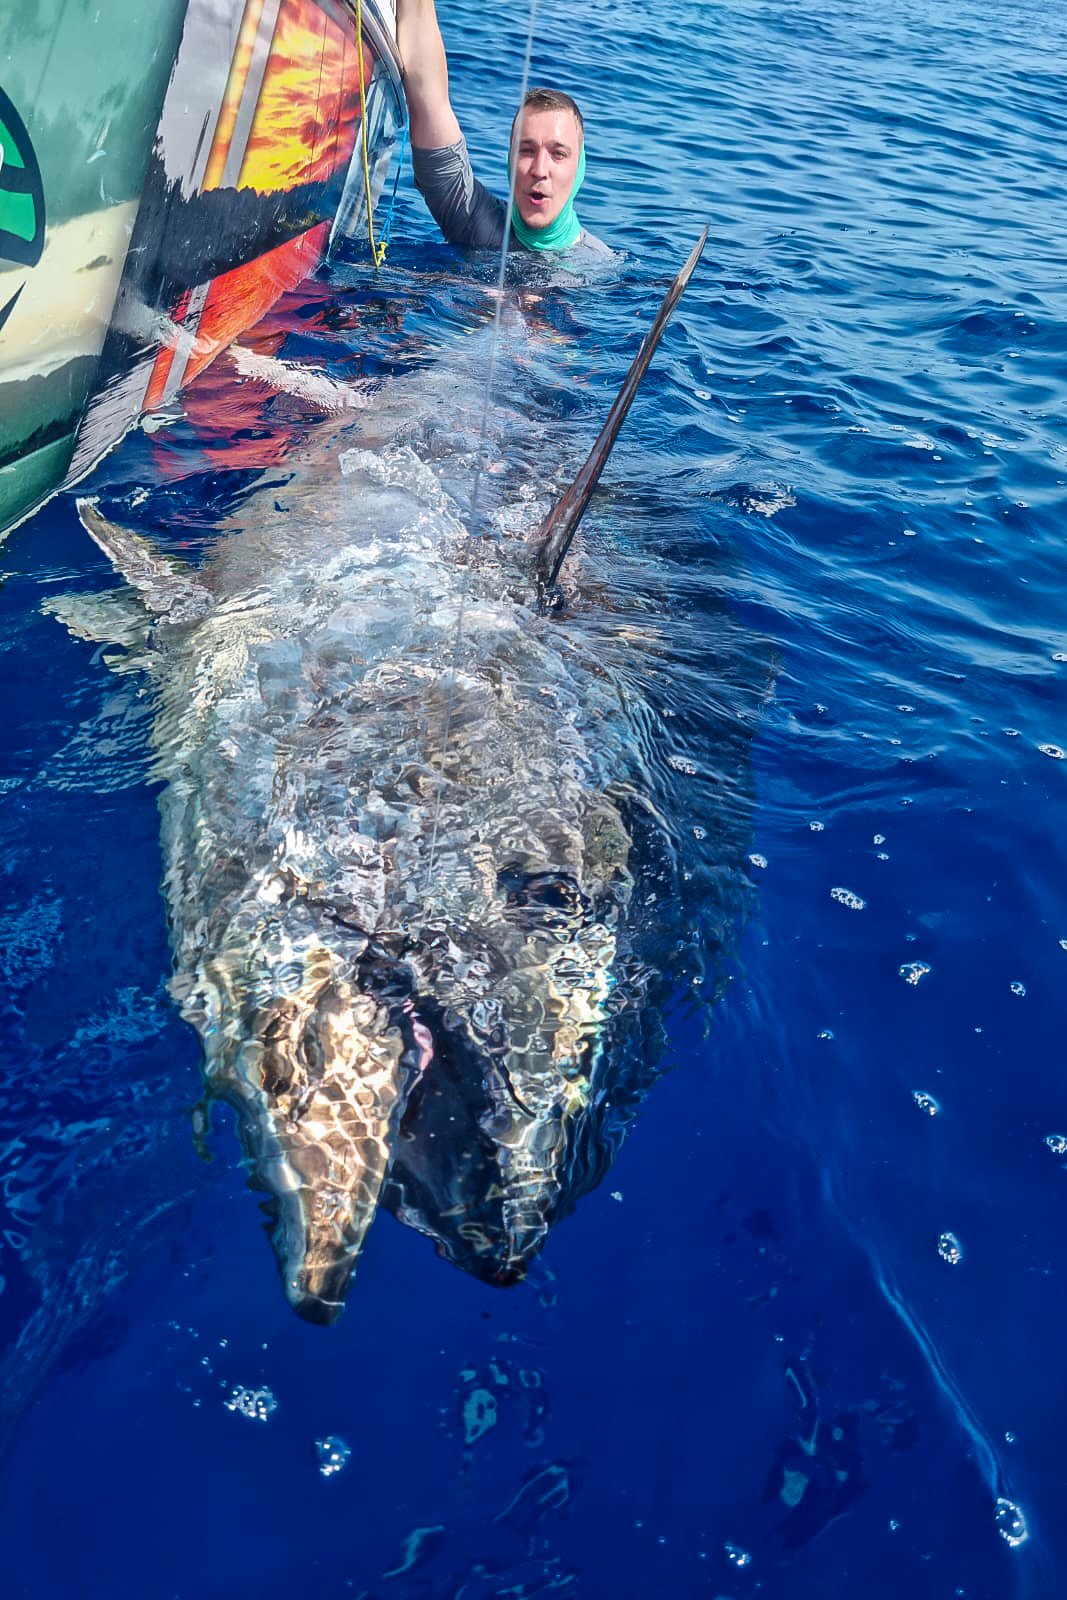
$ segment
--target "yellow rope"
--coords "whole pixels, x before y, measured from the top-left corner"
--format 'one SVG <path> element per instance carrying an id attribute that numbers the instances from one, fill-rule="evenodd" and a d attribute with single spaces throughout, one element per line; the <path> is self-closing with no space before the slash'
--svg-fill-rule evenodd
<path id="1" fill-rule="evenodd" d="M 357 49 L 359 57 L 359 69 L 362 161 L 364 178 L 366 210 L 369 244 L 372 259 L 376 269 L 380 268 L 385 258 L 387 244 L 383 241 L 380 245 L 375 240 L 369 157 L 363 39 L 362 32 L 362 0 L 356 0 Z"/>

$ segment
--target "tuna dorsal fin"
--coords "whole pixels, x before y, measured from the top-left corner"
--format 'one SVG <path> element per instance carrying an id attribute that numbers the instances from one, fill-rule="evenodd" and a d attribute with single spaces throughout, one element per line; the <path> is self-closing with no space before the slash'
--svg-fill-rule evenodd
<path id="1" fill-rule="evenodd" d="M 79 498 L 76 503 L 81 522 L 94 541 L 116 569 L 138 593 L 143 603 L 154 619 L 171 622 L 193 621 L 205 614 L 212 604 L 212 596 L 191 570 L 157 549 L 142 535 L 112 522 L 102 515 L 95 500 Z"/>
<path id="2" fill-rule="evenodd" d="M 542 598 L 552 589 L 581 519 L 635 395 L 661 337 L 703 251 L 709 232 L 706 225 L 690 255 L 671 285 L 614 401 L 605 424 L 588 457 L 573 482 L 543 522 L 534 538 L 535 546 L 534 569 Z"/>

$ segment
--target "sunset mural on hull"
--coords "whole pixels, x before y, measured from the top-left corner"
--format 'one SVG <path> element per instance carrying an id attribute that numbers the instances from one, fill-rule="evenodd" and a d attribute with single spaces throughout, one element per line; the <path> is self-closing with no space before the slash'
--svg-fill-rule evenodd
<path id="1" fill-rule="evenodd" d="M 375 59 L 364 41 L 362 62 L 355 42 L 312 0 L 248 0 L 200 193 L 221 188 L 239 160 L 236 187 L 262 194 L 280 193 L 329 180 L 347 171 L 360 132 L 360 72 L 368 86 L 374 72 Z M 169 348 L 160 349 L 145 397 L 145 408 L 152 409 L 205 368 L 220 351 L 319 264 L 328 236 L 328 224 L 321 223 L 253 260 L 213 279 L 204 295 L 186 294 L 175 309 L 174 320 L 181 333 Z M 275 20 L 252 118 L 242 109 L 256 89 L 256 56 L 264 51 L 264 32 Z M 248 129 L 243 154 L 235 147 L 243 125 Z"/>
<path id="2" fill-rule="evenodd" d="M 358 137 L 360 117 L 360 62 L 356 44 L 311 0 L 288 0 L 279 11 L 263 85 L 239 177 L 239 185 L 265 193 L 325 180 L 348 165 Z M 375 61 L 364 41 L 363 84 L 369 85 Z"/>

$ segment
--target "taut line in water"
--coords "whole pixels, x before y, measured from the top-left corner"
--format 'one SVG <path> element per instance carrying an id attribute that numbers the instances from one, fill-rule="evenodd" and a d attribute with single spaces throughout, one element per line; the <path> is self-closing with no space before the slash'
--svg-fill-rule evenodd
<path id="1" fill-rule="evenodd" d="M 427 876 L 432 872 L 435 859 L 446 758 L 448 753 L 455 694 L 455 676 L 458 665 L 469 582 L 470 556 L 483 464 L 499 338 L 503 289 L 511 230 L 510 223 L 516 180 L 515 164 L 509 160 L 509 185 L 508 206 L 500 249 L 495 304 L 480 432 L 472 486 L 470 519 L 465 546 L 465 576 L 460 592 L 446 709 L 441 757 L 441 779 L 437 790 L 431 843 L 427 867 Z M 530 0 L 527 34 L 518 109 L 521 113 L 529 82 L 538 0 Z"/>

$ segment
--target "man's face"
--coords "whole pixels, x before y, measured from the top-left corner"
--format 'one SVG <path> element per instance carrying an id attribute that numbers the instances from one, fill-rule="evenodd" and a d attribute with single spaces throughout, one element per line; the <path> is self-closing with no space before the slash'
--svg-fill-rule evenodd
<path id="1" fill-rule="evenodd" d="M 559 216 L 573 190 L 581 144 L 579 128 L 572 112 L 565 109 L 545 109 L 525 108 L 515 130 L 513 149 L 513 166 L 515 178 L 515 203 L 522 221 L 531 229 L 544 229 Z"/>

